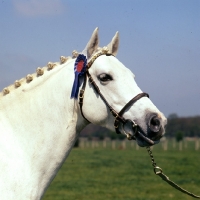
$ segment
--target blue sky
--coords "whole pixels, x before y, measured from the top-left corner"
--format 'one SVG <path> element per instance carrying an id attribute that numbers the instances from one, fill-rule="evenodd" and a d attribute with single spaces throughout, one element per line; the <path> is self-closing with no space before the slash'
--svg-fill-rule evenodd
<path id="1" fill-rule="evenodd" d="M 200 115 L 200 0 L 117 0 L 113 1 L 109 0 L 54 0 L 0 0 L 0 89 L 13 83 L 17 79 L 23 77 L 29 73 L 33 73 L 37 67 L 41 67 L 45 65 L 50 61 L 58 61 L 61 55 L 69 56 L 74 49 L 82 51 L 89 39 L 94 29 L 99 26 L 100 45 L 103 46 L 109 43 L 117 30 L 120 34 L 120 48 L 117 56 L 119 60 L 132 70 L 136 77 L 136 81 L 142 90 L 149 93 L 152 100 L 157 107 L 167 116 L 172 113 L 176 113 L 180 116 L 189 116 Z"/>

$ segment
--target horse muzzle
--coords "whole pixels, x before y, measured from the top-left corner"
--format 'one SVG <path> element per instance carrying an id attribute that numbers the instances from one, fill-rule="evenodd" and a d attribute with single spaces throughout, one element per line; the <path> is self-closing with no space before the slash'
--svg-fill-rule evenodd
<path id="1" fill-rule="evenodd" d="M 164 127 L 166 124 L 166 119 L 159 118 L 156 114 L 152 114 L 148 119 L 147 124 L 147 130 L 145 131 L 136 123 L 133 121 L 129 119 L 126 119 L 124 123 L 123 122 L 122 130 L 129 140 L 136 140 L 139 146 L 143 147 L 146 146 L 151 146 L 156 144 L 159 143 L 160 140 L 164 134 L 165 130 Z"/>

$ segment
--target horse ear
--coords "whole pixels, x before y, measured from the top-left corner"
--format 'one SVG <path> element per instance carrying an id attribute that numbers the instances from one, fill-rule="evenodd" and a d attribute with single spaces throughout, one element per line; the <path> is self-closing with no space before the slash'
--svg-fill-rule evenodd
<path id="1" fill-rule="evenodd" d="M 119 32 L 117 31 L 115 35 L 112 39 L 111 41 L 107 46 L 109 50 L 109 52 L 113 54 L 115 56 L 116 56 L 119 46 Z"/>
<path id="2" fill-rule="evenodd" d="M 90 39 L 85 48 L 83 52 L 86 56 L 87 54 L 87 59 L 89 59 L 96 50 L 98 47 L 99 43 L 98 30 L 98 26 L 94 31 Z"/>

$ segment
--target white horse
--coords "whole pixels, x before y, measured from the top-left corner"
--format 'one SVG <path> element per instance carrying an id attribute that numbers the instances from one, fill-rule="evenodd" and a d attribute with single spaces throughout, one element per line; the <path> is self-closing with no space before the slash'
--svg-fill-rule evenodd
<path id="1" fill-rule="evenodd" d="M 140 146 L 150 146 L 158 142 L 164 133 L 164 127 L 166 123 L 166 118 L 156 107 L 147 96 L 136 84 L 133 73 L 122 64 L 115 56 L 118 49 L 119 40 L 118 31 L 106 49 L 98 48 L 98 29 L 96 28 L 83 53 L 91 65 L 87 72 L 83 74 L 80 83 L 85 92 L 82 106 L 80 107 L 77 99 L 70 98 L 74 80 L 74 64 L 77 56 L 74 52 L 74 58 L 61 57 L 61 63 L 49 63 L 45 68 L 38 68 L 36 73 L 18 81 L 14 84 L 4 89 L 0 96 L 0 200 L 25 200 L 29 199 L 33 200 L 40 199 L 70 152 L 81 130 L 90 122 L 114 130 L 127 135 L 128 139 L 135 139 Z M 94 81 L 100 92 L 100 94 L 92 83 Z M 120 110 L 124 107 L 123 111 L 120 114 Z M 133 99 L 129 104 L 126 103 Z M 89 80 L 85 78 L 87 75 Z"/>

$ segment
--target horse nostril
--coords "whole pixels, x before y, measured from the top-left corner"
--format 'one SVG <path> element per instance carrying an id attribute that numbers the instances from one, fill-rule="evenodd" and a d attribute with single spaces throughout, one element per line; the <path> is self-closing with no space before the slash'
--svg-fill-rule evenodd
<path id="1" fill-rule="evenodd" d="M 150 118 L 149 125 L 150 130 L 153 132 L 159 132 L 161 127 L 160 119 L 156 116 L 154 114 L 154 116 Z"/>

